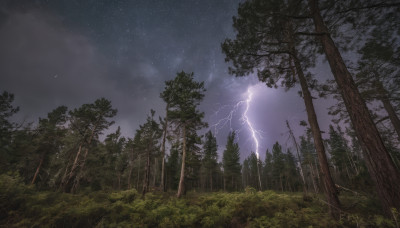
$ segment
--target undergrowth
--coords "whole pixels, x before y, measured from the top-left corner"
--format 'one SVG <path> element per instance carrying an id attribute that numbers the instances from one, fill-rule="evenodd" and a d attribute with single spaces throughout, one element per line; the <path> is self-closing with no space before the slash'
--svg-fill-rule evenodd
<path id="1" fill-rule="evenodd" d="M 251 191 L 228 193 L 221 192 L 209 193 L 190 193 L 181 199 L 177 199 L 174 195 L 160 192 L 148 193 L 144 199 L 135 189 L 110 193 L 99 191 L 75 194 L 45 191 L 37 191 L 34 187 L 24 185 L 17 176 L 9 175 L 0 175 L 0 227 L 7 227 L 396 227 L 395 219 L 391 220 L 386 218 L 380 213 L 379 206 L 372 200 L 365 197 L 345 196 L 341 197 L 345 209 L 339 221 L 335 221 L 329 216 L 326 205 L 316 195 L 304 201 L 302 193 L 277 193 L 273 191 L 265 191 L 261 192 Z M 400 216 L 395 209 L 393 214 L 398 221 Z"/>

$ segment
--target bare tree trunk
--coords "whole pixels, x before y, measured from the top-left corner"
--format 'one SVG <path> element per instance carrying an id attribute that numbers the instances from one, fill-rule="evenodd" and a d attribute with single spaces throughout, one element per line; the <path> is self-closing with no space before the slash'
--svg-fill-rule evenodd
<path id="1" fill-rule="evenodd" d="M 137 184 L 136 189 L 139 190 L 138 185 L 139 187 L 140 177 L 140 167 L 141 159 L 141 155 L 139 155 L 138 166 L 137 180 Z"/>
<path id="2" fill-rule="evenodd" d="M 316 33 L 323 34 L 319 36 L 321 42 L 332 72 L 341 91 L 343 99 L 361 145 L 365 154 L 366 164 L 372 179 L 374 180 L 376 188 L 384 209 L 387 215 L 391 216 L 391 208 L 395 208 L 400 209 L 400 175 L 395 166 L 386 148 L 372 119 L 365 103 L 357 89 L 353 79 L 344 62 L 338 49 L 330 36 L 329 31 L 324 22 L 319 9 L 317 0 L 308 0 L 309 6 L 314 22 Z"/>
<path id="3" fill-rule="evenodd" d="M 178 198 L 180 198 L 183 192 L 183 188 L 185 183 L 184 184 L 185 174 L 185 169 L 186 151 L 186 126 L 184 123 L 183 128 L 183 139 L 182 158 L 182 162 L 180 178 L 178 190 L 177 195 Z"/>
<path id="4" fill-rule="evenodd" d="M 43 155 L 40 160 L 40 162 L 37 168 L 33 178 L 31 182 L 32 186 L 34 184 L 37 178 L 39 172 L 44 160 L 44 155 Z"/>

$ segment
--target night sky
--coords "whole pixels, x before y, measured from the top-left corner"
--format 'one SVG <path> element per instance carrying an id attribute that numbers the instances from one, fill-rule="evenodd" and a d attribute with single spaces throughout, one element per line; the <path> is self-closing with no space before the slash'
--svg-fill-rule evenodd
<path id="1" fill-rule="evenodd" d="M 238 130 L 242 161 L 255 147 L 249 131 L 240 118 L 246 106 L 242 104 L 233 116 L 231 124 L 215 126 L 221 118 L 226 117 L 237 102 L 247 99 L 246 92 L 251 85 L 253 95 L 248 114 L 253 126 L 263 132 L 259 135 L 261 159 L 265 158 L 265 150 L 278 140 L 285 148 L 293 145 L 288 139 L 285 119 L 289 120 L 297 136 L 303 134 L 305 128 L 298 125 L 300 120 L 306 120 L 304 103 L 298 95 L 299 86 L 287 92 L 282 89 L 271 89 L 259 83 L 254 75 L 246 78 L 236 78 L 228 74 L 229 63 L 224 63 L 224 55 L 219 47 L 225 38 L 233 38 L 235 34 L 232 27 L 232 18 L 235 14 L 240 0 L 119 0 L 93 0 L 89 1 L 73 0 L 30 0 L 22 1 L 9 0 L 0 2 L 0 90 L 15 93 L 15 105 L 20 106 L 18 121 L 33 122 L 58 106 L 65 105 L 72 109 L 101 97 L 111 100 L 118 113 L 115 119 L 116 123 L 107 133 L 115 130 L 117 126 L 121 126 L 124 137 L 132 137 L 139 124 L 143 124 L 151 109 L 156 110 L 156 115 L 165 116 L 165 103 L 158 97 L 164 87 L 164 81 L 173 79 L 179 71 L 194 72 L 196 80 L 204 81 L 207 92 L 200 108 L 206 115 L 205 119 L 209 124 L 211 129 L 216 133 L 220 152 L 224 149 L 229 129 Z M 330 122 L 326 109 L 333 101 L 319 99 L 315 103 L 322 131 L 327 131 Z M 323 78 L 330 77 L 326 65 L 322 64 L 313 72 Z"/>

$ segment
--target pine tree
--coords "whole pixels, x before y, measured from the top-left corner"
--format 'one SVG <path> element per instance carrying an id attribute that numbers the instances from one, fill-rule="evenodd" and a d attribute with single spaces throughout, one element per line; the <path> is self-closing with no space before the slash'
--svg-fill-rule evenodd
<path id="1" fill-rule="evenodd" d="M 331 155 L 331 160 L 332 160 L 335 167 L 337 167 L 340 177 L 342 181 L 345 179 L 345 175 L 347 175 L 347 179 L 351 179 L 349 171 L 350 161 L 349 149 L 347 145 L 347 143 L 344 138 L 341 134 L 343 134 L 343 132 L 341 132 L 339 125 L 336 131 L 331 124 L 330 125 L 329 128 L 329 138 L 328 143 L 330 148 L 329 152 Z"/>
<path id="2" fill-rule="evenodd" d="M 121 182 L 123 173 L 128 166 L 128 151 L 125 150 L 126 140 L 124 137 L 121 137 L 121 128 L 118 126 L 117 130 L 113 133 L 107 135 L 104 141 L 105 147 L 109 158 L 108 160 L 108 164 L 110 175 L 110 184 L 113 184 L 113 186 L 116 186 L 116 189 L 120 190 L 122 185 Z"/>
<path id="3" fill-rule="evenodd" d="M 197 108 L 204 96 L 205 91 L 203 82 L 196 82 L 193 77 L 193 73 L 188 74 L 182 71 L 183 72 L 178 73 L 175 79 L 165 82 L 166 86 L 165 91 L 174 91 L 168 95 L 169 104 L 167 112 L 167 118 L 175 127 L 175 131 L 181 134 L 180 138 L 182 139 L 182 162 L 181 173 L 177 195 L 178 199 L 184 192 L 185 177 L 186 166 L 188 139 L 195 137 L 195 132 L 200 129 L 207 126 L 207 124 L 203 122 L 204 113 L 199 111 Z M 196 142 L 191 145 L 195 146 Z"/>
<path id="4" fill-rule="evenodd" d="M 157 145 L 162 135 L 162 130 L 159 125 L 154 119 L 155 110 L 151 110 L 151 115 L 147 117 L 146 122 L 140 126 L 136 133 L 139 138 L 139 151 L 144 155 L 145 161 L 145 169 L 143 181 L 142 196 L 144 196 L 149 190 L 151 170 L 151 163 L 152 159 L 157 155 L 159 147 Z"/>
<path id="5" fill-rule="evenodd" d="M 215 137 L 210 130 L 205 135 L 205 140 L 203 146 L 203 153 L 204 155 L 202 160 L 202 164 L 204 168 L 205 172 L 205 178 L 207 183 L 208 181 L 209 185 L 210 191 L 213 191 L 213 182 L 215 182 L 215 178 L 212 178 L 216 175 L 217 169 L 217 163 L 218 157 L 217 148 L 218 150 L 217 142 Z"/>
<path id="6" fill-rule="evenodd" d="M 272 157 L 273 163 L 272 176 L 274 185 L 276 190 L 281 189 L 279 190 L 284 191 L 283 182 L 284 182 L 283 177 L 285 167 L 284 154 L 283 154 L 281 145 L 277 142 L 273 145 L 272 152 Z"/>
<path id="7" fill-rule="evenodd" d="M 13 103 L 14 99 L 14 94 L 9 93 L 4 91 L 0 95 L 0 171 L 2 172 L 10 169 L 10 161 L 13 160 L 13 155 L 10 151 L 10 143 L 12 142 L 13 132 L 15 125 L 8 119 L 19 111 L 19 107 L 14 107 L 12 103 Z"/>
<path id="8" fill-rule="evenodd" d="M 316 156 L 315 152 L 315 148 L 311 138 L 310 131 L 306 131 L 306 136 L 301 136 L 300 139 L 300 149 L 302 156 L 303 164 L 304 164 L 306 168 L 304 170 L 306 178 L 310 179 L 313 185 L 314 192 L 317 193 L 319 192 L 319 188 L 318 173 L 318 169 L 319 168 L 315 167 L 314 160 Z"/>
<path id="9" fill-rule="evenodd" d="M 35 184 L 38 176 L 39 176 L 43 169 L 49 167 L 50 157 L 58 153 L 63 143 L 62 140 L 66 133 L 66 130 L 63 125 L 67 122 L 67 107 L 61 106 L 51 111 L 53 112 L 48 113 L 47 118 L 39 119 L 39 123 L 37 129 L 36 128 L 37 134 L 33 142 L 37 147 L 35 155 L 33 156 L 37 165 L 33 176 L 30 184 Z"/>
<path id="10" fill-rule="evenodd" d="M 236 133 L 234 132 L 230 132 L 228 136 L 226 147 L 223 153 L 223 159 L 222 159 L 224 174 L 224 190 L 228 190 L 232 191 L 234 190 L 238 190 L 241 171 L 239 145 L 235 141 Z"/>
<path id="11" fill-rule="evenodd" d="M 273 159 L 272 155 L 269 151 L 268 149 L 267 149 L 264 162 L 263 173 L 263 179 L 265 182 L 265 188 L 263 189 L 272 189 L 272 178 L 273 162 L 272 158 Z"/>
<path id="12" fill-rule="evenodd" d="M 66 165 L 64 175 L 61 181 L 60 188 L 61 188 L 68 192 L 75 192 L 78 188 L 80 180 L 84 174 L 83 171 L 88 154 L 93 142 L 98 139 L 98 136 L 106 129 L 115 122 L 107 120 L 117 114 L 117 110 L 112 108 L 111 102 L 104 98 L 96 100 L 93 104 L 85 104 L 80 107 L 69 112 L 70 118 L 70 132 L 74 140 L 79 140 L 72 143 L 79 145 L 78 146 L 77 151 L 73 159 L 71 166 Z M 73 184 L 71 182 L 74 177 Z"/>
<path id="13" fill-rule="evenodd" d="M 291 151 L 288 149 L 284 157 L 285 159 L 285 176 L 286 184 L 285 182 L 286 188 L 286 190 L 292 191 L 297 191 L 300 184 L 299 181 L 299 176 L 297 172 L 296 166 L 296 162 L 294 157 Z"/>

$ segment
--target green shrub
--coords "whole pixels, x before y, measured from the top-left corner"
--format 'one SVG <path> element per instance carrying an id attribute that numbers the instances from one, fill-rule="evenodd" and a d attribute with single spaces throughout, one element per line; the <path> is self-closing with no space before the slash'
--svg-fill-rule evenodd
<path id="1" fill-rule="evenodd" d="M 374 200 L 363 197 L 344 195 L 341 201 L 353 206 L 342 214 L 340 221 L 333 221 L 327 212 L 327 206 L 318 200 L 304 200 L 302 193 L 278 193 L 271 191 L 257 192 L 249 188 L 243 193 L 225 193 L 221 192 L 211 193 L 191 193 L 179 200 L 174 196 L 162 193 L 147 193 L 145 199 L 135 190 L 112 192 L 98 191 L 92 192 L 88 190 L 75 195 L 57 192 L 37 191 L 31 186 L 24 185 L 17 174 L 2 174 L 0 178 L 0 227 L 339 227 L 396 227 L 395 219 L 399 220 L 399 213 L 393 209 L 393 219 L 387 218 L 379 213 L 379 208 Z"/>

